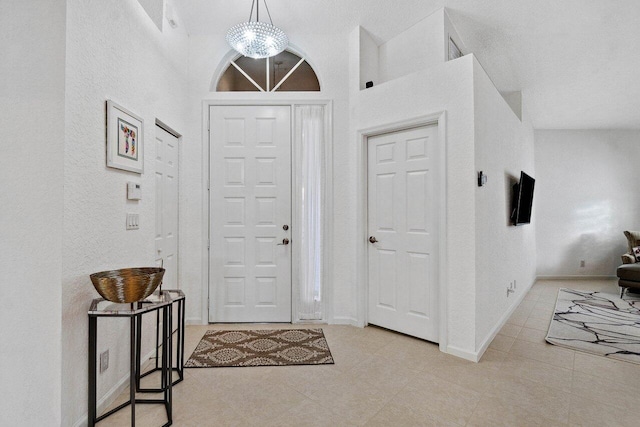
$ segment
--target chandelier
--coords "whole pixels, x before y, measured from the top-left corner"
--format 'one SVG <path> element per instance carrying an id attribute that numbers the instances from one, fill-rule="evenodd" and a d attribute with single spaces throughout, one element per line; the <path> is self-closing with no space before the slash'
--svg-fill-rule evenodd
<path id="1" fill-rule="evenodd" d="M 269 17 L 270 23 L 259 21 L 259 6 L 260 0 L 253 0 L 252 3 L 249 21 L 238 24 L 229 29 L 226 39 L 230 46 L 241 54 L 248 57 L 255 58 L 265 58 L 274 56 L 283 51 L 288 46 L 288 38 L 284 32 L 279 28 L 274 26 L 271 17 L 266 0 L 262 0 Z M 254 7 L 256 11 L 256 20 L 252 22 Z"/>

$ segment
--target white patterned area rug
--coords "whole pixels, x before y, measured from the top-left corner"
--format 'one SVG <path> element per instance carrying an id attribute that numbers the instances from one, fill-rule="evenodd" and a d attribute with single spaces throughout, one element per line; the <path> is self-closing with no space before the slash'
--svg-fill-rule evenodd
<path id="1" fill-rule="evenodd" d="M 630 362 L 640 364 L 640 301 L 635 297 L 629 296 L 623 299 L 611 294 L 599 292 L 589 292 L 566 289 L 559 289 L 554 316 L 545 340 L 552 344 L 576 350 Z"/>
<path id="2" fill-rule="evenodd" d="M 225 367 L 302 365 L 334 364 L 334 361 L 323 333 L 322 329 L 304 329 L 280 330 L 261 330 L 207 331 L 191 356 L 184 366 L 190 368 Z"/>

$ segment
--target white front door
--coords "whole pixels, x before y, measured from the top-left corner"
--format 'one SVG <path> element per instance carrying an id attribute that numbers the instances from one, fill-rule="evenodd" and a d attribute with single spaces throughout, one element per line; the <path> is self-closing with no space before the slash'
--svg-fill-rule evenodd
<path id="1" fill-rule="evenodd" d="M 291 238 L 291 114 L 289 106 L 211 106 L 210 111 L 210 282 L 209 321 L 214 322 L 291 322 L 291 250 L 287 240 Z"/>
<path id="2" fill-rule="evenodd" d="M 368 322 L 383 327 L 438 343 L 438 216 L 438 192 L 440 188 L 437 170 L 438 137 L 437 126 L 427 126 L 368 138 L 368 269 L 369 285 Z"/>
<path id="3" fill-rule="evenodd" d="M 178 182 L 179 154 L 178 138 L 160 127 L 156 125 L 156 152 L 155 175 L 156 207 L 156 231 L 155 238 L 156 262 L 157 266 L 163 265 L 165 269 L 162 286 L 166 289 L 178 289 Z"/>

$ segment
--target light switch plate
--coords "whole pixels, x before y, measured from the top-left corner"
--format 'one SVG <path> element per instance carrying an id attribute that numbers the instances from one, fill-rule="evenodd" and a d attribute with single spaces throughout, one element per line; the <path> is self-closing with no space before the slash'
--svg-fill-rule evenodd
<path id="1" fill-rule="evenodd" d="M 139 229 L 139 214 L 135 213 L 127 213 L 126 222 L 126 229 L 129 230 Z"/>

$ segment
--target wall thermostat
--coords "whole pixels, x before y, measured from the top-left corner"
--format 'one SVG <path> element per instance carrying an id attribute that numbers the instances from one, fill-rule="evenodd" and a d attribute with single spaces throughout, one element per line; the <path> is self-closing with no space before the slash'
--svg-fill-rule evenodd
<path id="1" fill-rule="evenodd" d="M 127 198 L 130 200 L 140 200 L 141 198 L 141 185 L 138 183 L 132 182 L 128 182 L 127 185 Z"/>

